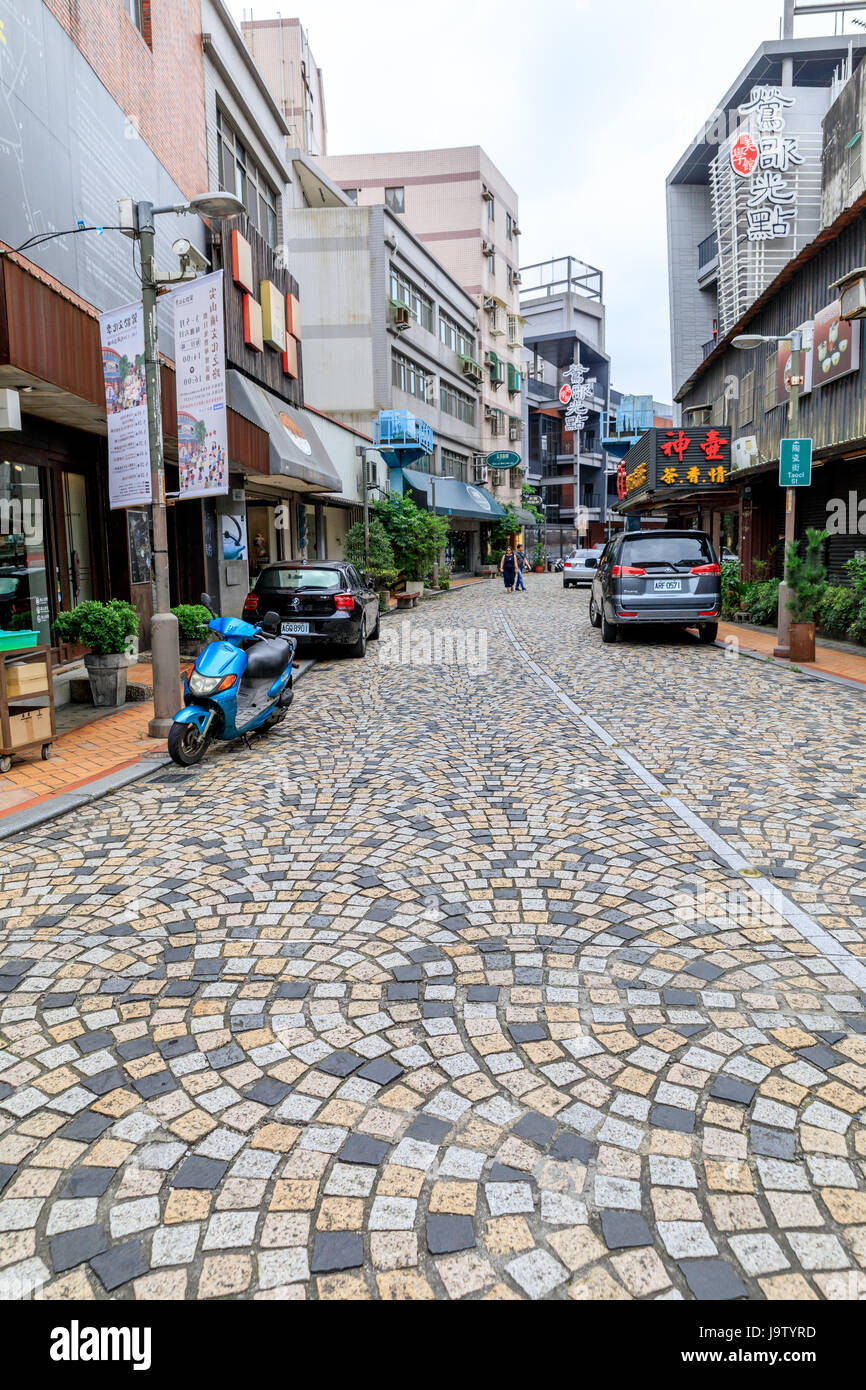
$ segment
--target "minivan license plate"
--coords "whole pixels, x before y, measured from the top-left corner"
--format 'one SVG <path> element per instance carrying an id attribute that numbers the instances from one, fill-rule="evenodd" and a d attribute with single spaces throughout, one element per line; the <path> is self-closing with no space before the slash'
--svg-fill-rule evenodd
<path id="1" fill-rule="evenodd" d="M 655 580 L 654 585 L 655 591 L 681 591 L 681 580 Z"/>
<path id="2" fill-rule="evenodd" d="M 281 625 L 281 633 L 284 636 L 297 635 L 309 635 L 309 622 L 285 621 Z"/>

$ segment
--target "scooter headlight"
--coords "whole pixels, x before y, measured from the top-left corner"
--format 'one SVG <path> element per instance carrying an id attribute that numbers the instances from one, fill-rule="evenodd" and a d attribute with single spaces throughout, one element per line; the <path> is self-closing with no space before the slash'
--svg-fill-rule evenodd
<path id="1" fill-rule="evenodd" d="M 189 677 L 189 687 L 192 695 L 209 696 L 216 692 L 222 683 L 222 677 L 206 677 L 193 670 Z"/>

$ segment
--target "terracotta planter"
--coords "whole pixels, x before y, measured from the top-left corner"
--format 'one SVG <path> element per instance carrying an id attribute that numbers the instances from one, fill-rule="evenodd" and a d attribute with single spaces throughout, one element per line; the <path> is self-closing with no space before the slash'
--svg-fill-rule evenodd
<path id="1" fill-rule="evenodd" d="M 542 564 L 543 565 L 534 565 L 534 573 L 544 573 L 546 567 Z"/>
<path id="2" fill-rule="evenodd" d="M 797 664 L 815 662 L 815 622 L 805 622 L 803 623 L 790 623 L 789 646 L 790 660 Z"/>

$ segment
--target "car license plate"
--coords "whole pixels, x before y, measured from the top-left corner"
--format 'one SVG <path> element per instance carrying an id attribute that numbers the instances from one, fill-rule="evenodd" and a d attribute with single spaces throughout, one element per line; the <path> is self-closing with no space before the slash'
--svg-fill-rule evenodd
<path id="1" fill-rule="evenodd" d="M 681 591 L 681 580 L 656 580 L 654 583 L 654 589 L 656 592 L 663 591 Z"/>
<path id="2" fill-rule="evenodd" d="M 309 635 L 309 622 L 285 621 L 281 623 L 281 633 L 283 636 L 298 635 Z"/>

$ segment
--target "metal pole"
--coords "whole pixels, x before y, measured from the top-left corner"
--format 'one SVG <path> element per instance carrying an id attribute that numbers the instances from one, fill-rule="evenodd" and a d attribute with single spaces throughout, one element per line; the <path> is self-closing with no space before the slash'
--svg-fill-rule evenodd
<path id="1" fill-rule="evenodd" d="M 153 574 L 154 610 L 151 622 L 151 643 L 154 695 L 154 716 L 148 724 L 148 735 L 153 738 L 166 738 L 182 701 L 180 670 L 178 625 L 171 609 L 161 409 L 157 314 L 157 284 L 155 276 L 153 204 L 146 202 L 138 203 L 138 233 L 141 254 L 148 426 L 152 484 Z"/>
<path id="2" fill-rule="evenodd" d="M 439 586 L 439 566 L 438 549 L 434 553 L 434 557 L 432 571 L 432 585 L 434 589 L 438 590 Z M 431 472 L 431 488 L 432 510 L 434 518 L 436 517 L 436 481 L 435 474 Z"/>
<path id="3" fill-rule="evenodd" d="M 791 385 L 790 390 L 788 438 L 799 438 L 799 402 L 801 377 L 802 333 L 796 332 L 791 335 Z M 772 655 L 786 659 L 790 657 L 790 635 L 791 615 L 787 606 L 788 588 L 783 578 L 779 591 L 777 642 Z M 785 549 L 796 541 L 796 489 L 789 486 L 786 490 L 785 505 Z"/>

